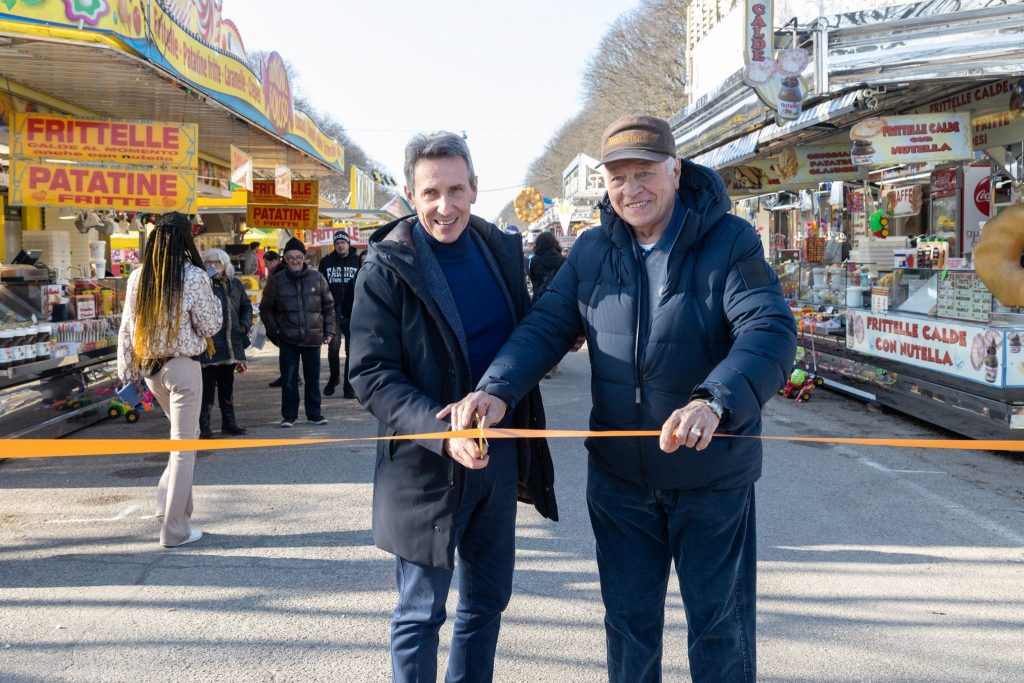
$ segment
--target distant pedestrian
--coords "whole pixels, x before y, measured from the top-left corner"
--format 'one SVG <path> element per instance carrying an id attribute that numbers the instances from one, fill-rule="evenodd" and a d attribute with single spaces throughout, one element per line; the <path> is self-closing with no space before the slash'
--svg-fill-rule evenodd
<path id="1" fill-rule="evenodd" d="M 300 360 L 302 367 L 305 387 L 304 398 L 306 416 L 309 422 L 319 425 L 328 423 L 321 412 L 320 377 L 320 346 L 329 343 L 336 333 L 334 302 L 326 279 L 306 263 L 306 249 L 304 243 L 292 237 L 285 246 L 285 267 L 270 278 L 264 292 L 260 308 L 260 317 L 266 328 L 268 340 L 278 346 L 282 385 L 282 420 L 279 426 L 289 428 L 297 421 L 299 403 L 298 382 Z"/>
<path id="2" fill-rule="evenodd" d="M 260 246 L 258 242 L 251 242 L 248 249 L 245 253 L 244 260 L 244 274 L 249 275 L 255 275 L 257 271 L 259 263 L 258 250 Z"/>
<path id="3" fill-rule="evenodd" d="M 269 279 L 283 263 L 280 254 L 273 250 L 268 250 L 264 256 L 265 272 L 265 279 Z"/>
<path id="4" fill-rule="evenodd" d="M 546 290 L 565 260 L 556 237 L 550 232 L 544 232 L 537 236 L 533 249 L 533 257 L 530 261 L 529 268 L 529 275 L 532 291 L 532 302 L 536 303 Z M 545 378 L 549 378 L 560 372 L 559 365 L 556 364 L 545 373 Z"/>
<path id="5" fill-rule="evenodd" d="M 221 433 L 231 435 L 244 435 L 247 431 L 238 425 L 233 400 L 234 375 L 238 369 L 246 367 L 246 358 L 244 350 L 249 344 L 248 334 L 252 326 L 253 309 L 244 285 L 234 275 L 234 268 L 227 253 L 220 249 L 209 249 L 203 254 L 204 264 L 211 279 L 214 293 L 222 304 L 222 328 L 213 336 L 214 355 L 201 357 L 203 381 L 202 406 L 200 416 L 200 439 L 214 438 L 211 426 L 211 414 L 214 398 L 218 400 L 221 413 Z"/>
<path id="6" fill-rule="evenodd" d="M 142 266 L 129 276 L 118 339 L 118 377 L 123 382 L 139 382 L 142 378 L 170 419 L 170 439 L 197 439 L 202 393 L 202 373 L 198 357 L 208 352 L 212 344 L 208 338 L 219 330 L 222 324 L 222 307 L 213 292 L 191 232 L 191 220 L 185 215 L 174 212 L 159 216 L 146 243 Z M 202 532 L 190 523 L 193 510 L 192 487 L 195 451 L 172 451 L 158 486 L 155 516 L 162 521 L 160 543 L 167 548 L 200 540 Z"/>
<path id="7" fill-rule="evenodd" d="M 333 236 L 334 251 L 321 260 L 318 270 L 329 284 L 335 307 L 338 333 L 331 341 L 328 352 L 329 370 L 329 379 L 322 393 L 327 396 L 333 395 L 338 384 L 343 380 L 343 396 L 347 399 L 356 398 L 348 378 L 350 347 L 350 320 L 352 308 L 355 278 L 361 265 L 360 258 L 351 248 L 349 235 L 344 231 L 339 229 Z M 344 372 L 342 375 L 339 354 L 343 339 L 345 354 Z"/>

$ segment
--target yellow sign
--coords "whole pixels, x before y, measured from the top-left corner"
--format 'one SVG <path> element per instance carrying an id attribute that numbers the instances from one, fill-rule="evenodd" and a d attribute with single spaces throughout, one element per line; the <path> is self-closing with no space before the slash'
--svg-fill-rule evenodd
<path id="1" fill-rule="evenodd" d="M 316 207 L 318 203 L 319 193 L 319 181 L 311 180 L 291 180 L 291 198 L 284 197 L 276 193 L 276 185 L 274 180 L 253 180 L 253 191 L 248 196 L 248 204 L 293 205 L 306 205 Z"/>
<path id="2" fill-rule="evenodd" d="M 853 142 L 851 153 L 853 163 L 859 166 L 870 166 L 963 160 L 973 158 L 971 116 L 967 113 L 942 113 L 868 118 L 858 122 L 850 130 L 850 138 Z"/>
<path id="3" fill-rule="evenodd" d="M 149 170 L 126 167 L 88 167 L 69 164 L 39 162 L 15 157 L 11 161 L 11 204 L 26 206 L 68 206 L 106 210 L 149 211 L 156 212 L 179 211 L 185 213 L 193 213 L 196 195 L 197 175 L 195 171 L 172 169 Z"/>
<path id="4" fill-rule="evenodd" d="M 184 168 L 197 168 L 197 126 L 193 124 L 175 124 L 155 122 L 76 118 L 30 112 L 14 112 L 11 150 L 13 155 L 25 158 L 46 159 L 55 158 L 87 162 L 110 162 L 122 164 Z"/>
<path id="5" fill-rule="evenodd" d="M 275 205 L 269 205 L 249 204 L 247 208 L 246 224 L 250 227 L 293 230 L 313 230 L 317 228 L 318 210 L 317 206 Z"/>

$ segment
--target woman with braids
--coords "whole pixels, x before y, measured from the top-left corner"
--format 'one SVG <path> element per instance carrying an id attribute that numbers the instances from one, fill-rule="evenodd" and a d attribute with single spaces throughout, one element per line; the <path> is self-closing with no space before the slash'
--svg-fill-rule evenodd
<path id="1" fill-rule="evenodd" d="M 243 283 L 234 276 L 235 270 L 227 253 L 221 249 L 211 248 L 203 254 L 204 264 L 211 279 L 214 293 L 221 303 L 223 310 L 223 326 L 213 337 L 214 351 L 212 356 L 205 355 L 201 357 L 203 388 L 202 404 L 199 422 L 201 439 L 209 439 L 214 437 L 211 425 L 211 415 L 215 396 L 218 401 L 221 414 L 221 433 L 229 435 L 246 435 L 246 430 L 238 425 L 234 409 L 233 396 L 234 375 L 246 366 L 245 348 L 249 343 L 248 333 L 252 327 L 253 309 Z"/>
<path id="2" fill-rule="evenodd" d="M 143 378 L 170 420 L 170 439 L 191 439 L 198 438 L 203 382 L 199 358 L 212 351 L 211 336 L 220 330 L 222 323 L 222 305 L 215 296 L 192 237 L 190 220 L 185 215 L 174 212 L 159 217 L 147 241 L 142 267 L 132 272 L 128 280 L 118 342 L 118 376 L 122 382 L 137 382 Z M 195 451 L 171 452 L 157 490 L 156 517 L 162 520 L 160 543 L 165 547 L 179 546 L 199 540 L 203 533 L 189 523 L 193 509 L 192 486 Z"/>

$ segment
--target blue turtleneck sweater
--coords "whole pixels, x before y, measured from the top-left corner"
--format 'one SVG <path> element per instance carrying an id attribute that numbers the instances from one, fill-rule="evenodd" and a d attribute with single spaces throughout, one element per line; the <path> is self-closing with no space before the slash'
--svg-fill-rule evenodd
<path id="1" fill-rule="evenodd" d="M 514 323 L 506 298 L 501 289 L 502 285 L 488 266 L 480 248 L 470 234 L 471 228 L 467 227 L 455 242 L 448 244 L 437 241 L 417 222 L 416 228 L 424 234 L 444 274 L 458 310 L 468 346 L 468 352 L 472 375 L 472 386 L 476 386 L 499 350 L 514 329 Z"/>

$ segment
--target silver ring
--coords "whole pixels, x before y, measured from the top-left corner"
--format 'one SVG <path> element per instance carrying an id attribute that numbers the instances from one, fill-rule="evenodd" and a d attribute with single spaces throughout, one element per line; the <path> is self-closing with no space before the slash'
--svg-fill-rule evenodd
<path id="1" fill-rule="evenodd" d="M 689 430 L 691 434 L 695 435 L 698 439 L 702 437 L 704 433 L 702 429 L 694 426 Z"/>

